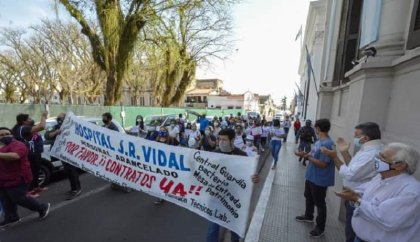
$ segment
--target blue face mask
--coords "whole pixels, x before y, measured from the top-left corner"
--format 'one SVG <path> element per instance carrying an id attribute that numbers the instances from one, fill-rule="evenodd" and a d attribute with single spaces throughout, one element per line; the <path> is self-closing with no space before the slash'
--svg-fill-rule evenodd
<path id="1" fill-rule="evenodd" d="M 13 136 L 4 136 L 0 138 L 0 142 L 4 144 L 5 145 L 7 145 L 11 143 L 13 139 Z"/>
<path id="2" fill-rule="evenodd" d="M 159 137 L 166 137 L 168 133 L 167 131 L 159 131 Z"/>

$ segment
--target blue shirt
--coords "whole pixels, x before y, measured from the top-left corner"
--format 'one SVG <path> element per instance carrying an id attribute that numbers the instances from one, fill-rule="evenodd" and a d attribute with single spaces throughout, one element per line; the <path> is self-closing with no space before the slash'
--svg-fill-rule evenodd
<path id="1" fill-rule="evenodd" d="M 333 149 L 334 143 L 329 137 L 316 142 L 312 151 L 311 152 L 312 157 L 323 162 L 327 163 L 327 167 L 323 168 L 317 167 L 313 163 L 309 162 L 306 172 L 305 178 L 316 185 L 324 187 L 333 186 L 334 184 L 335 166 L 333 161 L 326 155 L 321 152 L 321 147 L 325 147 L 328 149 Z"/>
<path id="2" fill-rule="evenodd" d="M 204 131 L 209 125 L 209 121 L 205 118 L 201 118 L 200 121 L 200 131 Z"/>

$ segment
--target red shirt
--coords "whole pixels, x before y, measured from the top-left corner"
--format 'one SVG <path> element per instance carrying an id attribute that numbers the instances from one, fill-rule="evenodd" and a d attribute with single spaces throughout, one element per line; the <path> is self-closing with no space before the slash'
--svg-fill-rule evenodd
<path id="1" fill-rule="evenodd" d="M 299 121 L 295 121 L 294 124 L 294 129 L 300 129 L 301 127 L 301 123 Z"/>
<path id="2" fill-rule="evenodd" d="M 17 153 L 21 159 L 17 160 L 6 160 L 0 159 L 0 188 L 6 188 L 18 186 L 23 180 L 28 185 L 32 180 L 32 175 L 27 155 L 28 155 L 28 149 L 25 144 L 17 140 L 13 139 L 11 143 L 7 145 L 0 148 L 0 153 Z"/>

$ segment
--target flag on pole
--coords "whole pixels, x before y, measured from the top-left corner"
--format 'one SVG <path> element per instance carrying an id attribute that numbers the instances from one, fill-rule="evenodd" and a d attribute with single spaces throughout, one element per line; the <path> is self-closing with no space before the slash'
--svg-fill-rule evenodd
<path id="1" fill-rule="evenodd" d="M 302 25 L 301 25 L 299 30 L 295 38 L 295 41 L 297 41 L 300 36 L 301 38 L 302 32 Z"/>

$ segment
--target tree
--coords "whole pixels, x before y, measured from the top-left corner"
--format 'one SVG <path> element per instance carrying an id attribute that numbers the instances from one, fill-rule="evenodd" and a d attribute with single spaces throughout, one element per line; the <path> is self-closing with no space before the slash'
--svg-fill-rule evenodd
<path id="1" fill-rule="evenodd" d="M 175 1 L 175 7 L 161 14 L 155 21 L 145 28 L 145 40 L 150 42 L 155 45 L 152 54 L 157 55 L 149 58 L 152 66 L 159 68 L 156 72 L 154 83 L 154 93 L 157 103 L 162 106 L 177 104 L 181 101 L 187 88 L 193 82 L 197 65 L 208 63 L 213 58 L 223 59 L 230 54 L 232 43 L 231 37 L 232 29 L 231 6 L 238 1 L 220 0 L 208 0 L 204 1 Z"/>
<path id="2" fill-rule="evenodd" d="M 132 63 L 132 56 L 134 47 L 138 39 L 138 35 L 140 31 L 145 25 L 147 20 L 155 15 L 160 6 L 166 8 L 170 1 L 132 0 L 133 1 L 108 0 L 97 0 L 93 1 L 83 0 L 58 0 L 65 7 L 72 17 L 76 19 L 82 27 L 82 33 L 88 37 L 91 45 L 93 58 L 96 62 L 106 74 L 106 81 L 104 99 L 104 105 L 113 105 L 120 99 L 125 75 Z M 100 31 L 96 32 L 83 13 L 90 9 L 94 10 L 98 24 L 100 27 Z"/>

